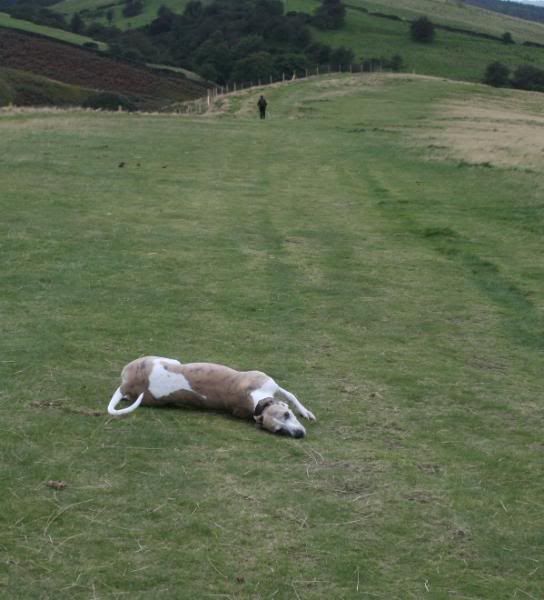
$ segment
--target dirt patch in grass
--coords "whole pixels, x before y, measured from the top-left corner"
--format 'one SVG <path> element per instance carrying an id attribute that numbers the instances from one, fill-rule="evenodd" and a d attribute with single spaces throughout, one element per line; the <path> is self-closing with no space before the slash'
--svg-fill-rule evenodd
<path id="1" fill-rule="evenodd" d="M 484 99 L 477 103 L 473 100 L 453 103 L 442 108 L 439 123 L 444 123 L 443 127 L 435 129 L 436 133 L 426 140 L 434 158 L 459 160 L 461 166 L 509 167 L 524 169 L 540 169 L 544 162 L 544 113 L 533 109 L 529 106 L 512 110 L 511 98 L 508 103 L 494 102 Z"/>

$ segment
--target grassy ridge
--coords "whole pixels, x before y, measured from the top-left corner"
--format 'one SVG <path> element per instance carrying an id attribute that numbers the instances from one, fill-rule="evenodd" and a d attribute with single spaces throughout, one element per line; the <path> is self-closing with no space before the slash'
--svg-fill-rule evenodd
<path id="1" fill-rule="evenodd" d="M 4 346 L 0 394 L 5 454 L 1 511 L 4 521 L 0 583 L 8 597 L 110 597 L 205 598 L 220 595 L 241 598 L 459 597 L 486 598 L 538 597 L 544 579 L 538 567 L 544 541 L 538 527 L 542 489 L 542 411 L 540 407 L 544 278 L 539 251 L 542 227 L 542 170 L 479 165 L 462 159 L 433 160 L 435 151 L 425 139 L 455 123 L 447 108 L 452 103 L 513 106 L 535 123 L 541 112 L 530 96 L 429 79 L 340 77 L 274 87 L 267 91 L 272 115 L 265 123 L 255 118 L 256 91 L 231 98 L 227 110 L 199 118 L 80 114 L 5 114 L 0 119 L 5 160 L 0 164 L 3 268 L 1 305 Z M 192 411 L 141 409 L 126 420 L 109 420 L 103 413 L 124 362 L 146 352 L 266 370 L 299 396 L 319 417 L 304 441 L 274 438 L 237 419 Z M 44 485 L 49 478 L 66 480 L 67 488 L 58 492 Z"/>
<path id="2" fill-rule="evenodd" d="M 96 41 L 91 38 L 55 28 L 43 26 L 23 20 L 14 18 L 5 13 L 0 13 L 0 28 L 3 27 L 37 34 L 73 44 L 82 46 L 86 43 L 96 43 L 100 49 L 106 49 L 107 45 L 105 43 Z"/>

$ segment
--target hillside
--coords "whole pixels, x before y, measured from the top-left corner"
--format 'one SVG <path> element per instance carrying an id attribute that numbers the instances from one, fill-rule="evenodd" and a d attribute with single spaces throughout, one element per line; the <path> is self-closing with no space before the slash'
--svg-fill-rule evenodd
<path id="1" fill-rule="evenodd" d="M 543 474 L 544 231 L 544 96 L 408 74 L 349 74 L 285 83 L 220 98 L 206 116 L 0 110 L 0 214 L 2 346 L 0 365 L 0 413 L 2 421 L 0 583 L 4 598 L 313 600 L 360 599 L 516 600 L 541 598 L 544 587 L 542 514 Z M 254 424 L 211 411 L 142 407 L 127 418 L 111 419 L 105 411 L 125 363 L 144 354 L 165 355 L 185 362 L 206 360 L 269 373 L 317 415 L 304 440 L 288 439 L 259 430 Z M 269 102 L 269 119 L 259 121 L 255 102 L 264 91 Z"/>
<path id="2" fill-rule="evenodd" d="M 298 18 L 294 16 L 278 25 L 276 16 L 267 16 L 269 27 L 263 18 L 248 19 L 244 26 L 238 25 L 237 9 L 249 15 L 254 4 L 239 2 L 210 4 L 210 10 L 200 9 L 195 16 L 164 15 L 154 21 L 148 29 L 128 32 L 118 40 L 122 54 L 148 57 L 148 61 L 179 64 L 220 83 L 276 79 L 309 69 L 315 69 L 317 64 L 349 67 L 349 63 L 369 62 L 387 65 L 395 56 L 402 59 L 402 70 L 480 82 L 488 64 L 493 61 L 502 62 L 512 69 L 525 64 L 544 66 L 544 25 L 520 20 L 456 2 L 441 0 L 403 0 L 399 2 L 353 0 L 347 3 L 345 26 L 337 30 L 322 31 L 311 25 L 303 15 L 313 14 L 319 4 L 316 0 L 290 0 L 286 10 L 299 12 L 297 31 L 291 34 Z M 413 43 L 408 30 L 413 19 L 428 15 L 436 26 L 436 41 L 431 45 Z M 504 44 L 503 37 L 507 31 L 514 44 Z M 144 22 L 150 15 L 147 7 L 145 13 L 139 16 Z M 63 11 L 77 5 L 67 3 L 62 5 Z M 182 11 L 183 3 L 172 7 Z M 322 44 L 329 46 L 330 51 L 323 51 Z M 257 41 L 245 37 L 259 35 Z M 230 14 L 224 7 L 233 6 Z M 341 52 L 346 47 L 351 53 Z"/>
<path id="3" fill-rule="evenodd" d="M 82 88 L 81 86 L 68 85 L 57 81 L 28 72 L 0 67 L 0 106 L 12 104 L 18 106 L 46 106 L 65 107 L 81 105 L 94 94 L 95 90 Z"/>
<path id="4" fill-rule="evenodd" d="M 536 3 L 524 3 L 501 0 L 466 0 L 469 4 L 504 14 L 531 21 L 544 22 L 544 2 Z"/>
<path id="5" fill-rule="evenodd" d="M 20 19 L 13 18 L 8 14 L 0 12 L 0 27 L 13 29 L 38 34 L 45 37 L 49 37 L 57 40 L 70 43 L 75 45 L 94 44 L 100 49 L 104 50 L 107 45 L 86 36 L 76 34 L 69 31 L 62 30 L 57 28 L 40 25 Z"/>
<path id="6" fill-rule="evenodd" d="M 398 8 L 403 20 L 386 18 L 381 14 L 372 14 L 361 10 L 357 0 L 352 0 L 347 11 L 346 25 L 342 30 L 314 33 L 318 40 L 326 44 L 347 46 L 355 52 L 356 60 L 361 61 L 374 57 L 390 57 L 395 54 L 402 56 L 405 70 L 432 75 L 474 81 L 481 81 L 486 65 L 492 61 L 500 61 L 513 68 L 526 63 L 537 65 L 544 68 L 544 48 L 527 46 L 522 43 L 530 40 L 544 44 L 544 25 L 527 23 L 528 27 L 520 21 L 500 16 L 484 25 L 484 17 L 493 13 L 468 7 L 465 15 L 462 8 L 455 12 L 448 4 L 447 10 L 428 13 L 434 23 L 445 26 L 437 28 L 435 42 L 429 45 L 413 43 L 409 35 L 409 20 L 422 15 L 413 8 Z M 514 38 L 517 44 L 505 45 L 500 38 L 505 31 L 504 26 L 518 32 Z M 313 0 L 291 0 L 291 5 L 298 10 L 311 10 Z M 424 7 L 424 1 L 410 2 L 406 1 L 403 5 Z M 478 15 L 469 25 L 469 15 Z M 472 31 L 485 35 L 471 35 Z M 496 36 L 495 40 L 485 36 Z M 459 18 L 462 13 L 465 19 Z"/>
<path id="7" fill-rule="evenodd" d="M 156 109 L 174 101 L 188 100 L 202 95 L 206 89 L 203 84 L 187 79 L 184 75 L 171 72 L 158 73 L 154 70 L 105 57 L 69 44 L 65 44 L 43 37 L 0 28 L 0 62 L 3 66 L 34 74 L 67 84 L 97 90 L 116 92 L 128 96 L 140 109 Z"/>
<path id="8" fill-rule="evenodd" d="M 376 13 L 398 16 L 409 20 L 426 15 L 438 23 L 499 36 L 508 30 L 518 41 L 532 41 L 544 44 L 544 27 L 538 23 L 533 23 L 473 6 L 467 3 L 449 0 L 348 0 L 344 4 Z M 188 0 L 151 0 L 145 3 L 142 15 L 125 19 L 121 14 L 123 2 L 113 3 L 107 0 L 65 0 L 50 7 L 68 16 L 84 10 L 83 17 L 91 20 L 96 18 L 106 23 L 106 11 L 112 8 L 114 16 L 113 24 L 123 28 L 143 26 L 155 18 L 159 7 L 163 4 L 177 13 L 183 12 Z M 311 13 L 319 4 L 319 0 L 309 0 L 304 5 L 304 10 Z M 300 10 L 298 0 L 288 0 L 284 10 Z M 204 0 L 203 4 L 207 4 L 211 0 Z"/>
<path id="9" fill-rule="evenodd" d="M 89 25 L 86 31 L 109 45 L 110 52 L 132 68 L 138 63 L 161 64 L 198 73 L 207 80 L 223 85 L 246 85 L 252 82 L 276 80 L 317 70 L 319 64 L 325 69 L 350 69 L 352 64 L 364 69 L 385 68 L 471 81 L 482 81 L 488 63 L 500 62 L 512 71 L 525 64 L 542 70 L 544 64 L 544 25 L 502 15 L 452 0 L 403 0 L 396 2 L 385 0 L 351 0 L 347 5 L 345 26 L 334 30 L 318 30 L 309 17 L 319 4 L 316 0 L 290 0 L 285 14 L 285 6 L 271 1 L 256 4 L 250 0 L 224 1 L 192 5 L 191 12 L 182 15 L 166 10 L 156 19 L 154 4 L 147 4 L 137 23 L 119 20 L 122 5 L 101 3 L 96 0 L 67 0 L 51 8 L 63 11 L 68 18 L 77 9 Z M 436 38 L 433 44 L 419 44 L 412 41 L 409 33 L 411 21 L 427 14 L 436 26 Z M 55 70 L 53 65 L 36 64 L 38 74 L 56 78 L 62 74 L 65 82 L 90 87 L 94 76 L 68 78 L 63 68 Z M 123 83 L 128 74 L 121 78 L 124 93 L 132 95 L 147 94 L 154 84 Z M 172 89 L 165 95 L 172 101 L 204 93 L 201 88 L 186 90 L 180 94 Z M 111 90 L 112 82 L 102 68 L 89 73 L 102 72 L 101 80 L 94 87 Z M 171 7 L 181 12 L 186 2 L 172 2 Z M 105 25 L 106 21 L 127 28 L 124 32 Z M 14 68 L 32 68 L 28 65 L 8 64 Z M 157 106 L 140 98 L 139 105 Z M 504 43 L 505 32 L 514 43 Z"/>

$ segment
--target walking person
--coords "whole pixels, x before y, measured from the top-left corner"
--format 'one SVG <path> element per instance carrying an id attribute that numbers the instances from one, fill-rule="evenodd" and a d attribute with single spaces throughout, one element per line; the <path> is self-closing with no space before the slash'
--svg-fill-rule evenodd
<path id="1" fill-rule="evenodd" d="M 259 110 L 260 118 L 264 120 L 266 116 L 266 112 L 267 102 L 263 95 L 261 95 L 257 104 Z"/>

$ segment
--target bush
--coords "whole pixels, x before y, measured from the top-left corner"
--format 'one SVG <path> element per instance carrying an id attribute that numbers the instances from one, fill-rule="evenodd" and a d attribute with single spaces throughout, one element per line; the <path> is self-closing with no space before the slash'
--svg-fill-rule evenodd
<path id="1" fill-rule="evenodd" d="M 544 92 L 544 70 L 530 65 L 521 65 L 516 70 L 512 78 L 512 84 L 515 88 L 524 90 Z"/>
<path id="2" fill-rule="evenodd" d="M 8 105 L 14 101 L 14 93 L 10 85 L 6 82 L 0 79 L 0 106 Z"/>
<path id="3" fill-rule="evenodd" d="M 404 68 L 404 64 L 403 57 L 398 54 L 396 54 L 388 61 L 386 66 L 389 68 L 394 72 L 400 72 Z"/>
<path id="4" fill-rule="evenodd" d="M 232 70 L 231 79 L 235 81 L 242 81 L 240 82 L 251 81 L 255 82 L 260 79 L 264 81 L 273 73 L 274 69 L 273 58 L 271 54 L 267 52 L 259 51 L 237 61 L 236 61 Z"/>
<path id="5" fill-rule="evenodd" d="M 330 54 L 330 63 L 335 66 L 346 67 L 353 63 L 355 56 L 352 50 L 348 48 L 342 46 L 332 50 Z"/>
<path id="6" fill-rule="evenodd" d="M 316 27 L 323 30 L 339 29 L 344 26 L 345 20 L 345 7 L 340 0 L 322 0 L 321 6 L 316 10 L 315 15 L 312 20 L 312 24 Z"/>
<path id="7" fill-rule="evenodd" d="M 495 61 L 487 66 L 483 80 L 483 83 L 496 87 L 504 87 L 509 86 L 510 82 L 509 78 L 510 76 L 510 71 L 508 67 L 501 62 Z"/>
<path id="8" fill-rule="evenodd" d="M 133 103 L 124 96 L 111 92 L 101 92 L 90 96 L 84 101 L 82 105 L 84 108 L 88 108 L 111 111 L 116 111 L 120 108 L 130 112 L 137 110 L 135 104 Z"/>
<path id="9" fill-rule="evenodd" d="M 144 6 L 142 0 L 127 0 L 127 1 L 122 11 L 123 16 L 127 18 L 137 16 L 141 14 Z"/>
<path id="10" fill-rule="evenodd" d="M 506 32 L 502 35 L 501 40 L 502 38 L 503 43 L 508 44 L 513 44 L 514 42 L 514 41 L 510 32 Z"/>
<path id="11" fill-rule="evenodd" d="M 85 30 L 85 26 L 84 22 L 79 13 L 74 13 L 70 21 L 70 30 L 74 33 L 78 34 L 82 34 Z"/>
<path id="12" fill-rule="evenodd" d="M 435 33 L 435 28 L 433 23 L 426 17 L 422 17 L 414 21 L 413 21 L 410 27 L 411 37 L 413 41 L 421 43 L 431 43 L 434 41 Z"/>

